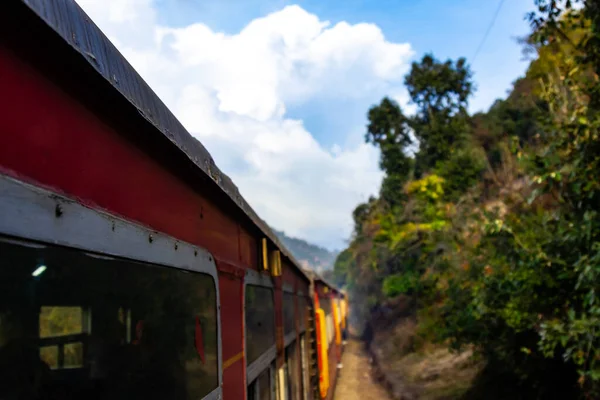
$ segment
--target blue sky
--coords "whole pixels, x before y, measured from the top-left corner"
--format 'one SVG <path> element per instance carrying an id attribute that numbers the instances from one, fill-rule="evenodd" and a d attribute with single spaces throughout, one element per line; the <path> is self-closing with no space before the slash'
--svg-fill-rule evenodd
<path id="1" fill-rule="evenodd" d="M 174 26 L 184 26 L 200 20 L 214 30 L 233 34 L 238 32 L 251 20 L 281 9 L 287 5 L 297 4 L 306 10 L 333 24 L 342 21 L 353 23 L 367 22 L 376 24 L 383 32 L 387 40 L 395 42 L 409 42 L 416 53 L 415 61 L 429 51 L 439 59 L 466 57 L 471 64 L 477 89 L 469 108 L 473 112 L 487 109 L 496 98 L 504 97 L 512 82 L 525 71 L 527 64 L 521 60 L 521 48 L 516 39 L 527 34 L 530 29 L 524 15 L 533 9 L 533 0 L 505 0 L 490 33 L 474 63 L 471 61 L 499 5 L 499 0 L 380 0 L 211 0 L 157 0 L 160 22 Z M 357 131 L 364 123 L 364 115 L 372 102 L 346 102 L 342 99 L 329 99 L 288 108 L 288 116 L 302 119 L 319 142 L 326 147 L 345 140 L 349 130 Z M 333 101 L 336 107 L 329 107 Z"/>
<path id="2" fill-rule="evenodd" d="M 189 131 L 205 145 L 221 169 L 233 179 L 248 202 L 270 225 L 287 233 L 333 249 L 343 248 L 352 231 L 352 210 L 371 195 L 377 195 L 382 177 L 378 164 L 379 154 L 375 148 L 363 142 L 367 109 L 387 94 L 409 108 L 403 77 L 412 63 L 430 51 L 439 59 L 465 57 L 472 58 L 492 19 L 500 0 L 419 0 L 407 1 L 325 0 L 76 0 L 113 42 Z M 524 72 L 527 63 L 521 61 L 521 49 L 515 38 L 525 36 L 529 29 L 524 17 L 533 6 L 533 0 L 505 0 L 494 26 L 472 68 L 478 89 L 471 102 L 471 111 L 486 109 L 496 98 L 504 97 L 512 82 Z"/>

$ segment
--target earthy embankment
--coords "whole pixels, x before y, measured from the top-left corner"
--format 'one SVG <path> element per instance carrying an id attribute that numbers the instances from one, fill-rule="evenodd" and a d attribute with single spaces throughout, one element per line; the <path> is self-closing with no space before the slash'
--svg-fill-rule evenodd
<path id="1" fill-rule="evenodd" d="M 337 385 L 334 400 L 391 400 L 383 387 L 374 379 L 369 356 L 365 350 L 365 345 L 361 342 L 353 339 L 348 341 L 342 359 L 343 367 L 341 371 L 340 379 Z"/>
<path id="2" fill-rule="evenodd" d="M 394 400 L 460 400 L 472 385 L 473 381 L 483 365 L 474 359 L 471 351 L 452 353 L 444 346 L 428 343 L 418 336 L 416 323 L 405 303 L 401 301 L 394 304 L 390 304 L 374 312 L 368 326 L 365 337 L 377 378 L 386 389 Z"/>

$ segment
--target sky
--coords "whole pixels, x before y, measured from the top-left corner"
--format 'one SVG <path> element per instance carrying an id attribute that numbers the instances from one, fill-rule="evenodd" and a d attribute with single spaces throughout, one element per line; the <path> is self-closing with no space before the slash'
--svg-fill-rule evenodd
<path id="1" fill-rule="evenodd" d="M 429 52 L 439 59 L 466 57 L 473 71 L 476 91 L 469 105 L 470 112 L 485 110 L 498 98 L 505 97 L 513 81 L 527 69 L 517 39 L 529 31 L 524 15 L 533 8 L 533 0 L 504 0 L 498 13 L 499 0 L 98 0 L 76 0 L 190 132 L 210 151 L 220 169 L 232 178 L 247 201 L 267 223 L 289 235 L 301 238 L 333 250 L 345 248 L 352 230 L 351 210 L 377 192 L 383 175 L 378 166 L 379 154 L 375 148 L 364 143 L 366 112 L 384 96 L 394 98 L 409 114 L 412 108 L 402 81 L 413 63 Z M 474 57 L 495 15 L 496 19 L 479 53 Z"/>

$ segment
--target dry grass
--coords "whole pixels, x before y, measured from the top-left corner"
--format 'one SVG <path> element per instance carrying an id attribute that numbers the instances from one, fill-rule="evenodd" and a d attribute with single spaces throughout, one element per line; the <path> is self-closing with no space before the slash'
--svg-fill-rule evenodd
<path id="1" fill-rule="evenodd" d="M 421 344 L 416 349 L 416 322 L 411 319 L 403 319 L 391 328 L 377 334 L 371 346 L 380 368 L 394 395 L 397 399 L 443 400 L 458 399 L 468 390 L 477 374 L 482 369 L 482 364 L 474 359 L 472 351 L 465 351 L 461 353 L 453 353 L 443 346 L 430 344 Z"/>

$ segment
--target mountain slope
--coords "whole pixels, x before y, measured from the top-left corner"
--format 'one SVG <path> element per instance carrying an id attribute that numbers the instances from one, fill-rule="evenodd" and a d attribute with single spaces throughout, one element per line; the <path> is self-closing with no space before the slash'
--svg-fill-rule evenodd
<path id="1" fill-rule="evenodd" d="M 287 248 L 302 265 L 311 269 L 316 272 L 320 272 L 333 269 L 333 265 L 337 256 L 337 252 L 330 251 L 324 248 L 301 239 L 288 236 L 282 231 L 271 228 L 273 231 Z"/>

